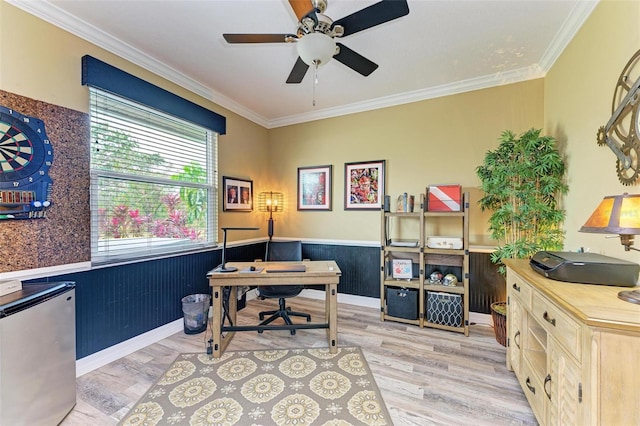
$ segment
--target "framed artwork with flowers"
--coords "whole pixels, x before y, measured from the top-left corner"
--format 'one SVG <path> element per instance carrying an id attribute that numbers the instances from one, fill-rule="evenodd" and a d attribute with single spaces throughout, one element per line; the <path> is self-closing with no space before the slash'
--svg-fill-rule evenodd
<path id="1" fill-rule="evenodd" d="M 325 166 L 305 167 L 298 168 L 298 201 L 297 210 L 326 210 L 330 211 L 332 208 L 332 196 L 331 192 L 332 184 L 332 165 Z"/>
<path id="2" fill-rule="evenodd" d="M 384 196 L 385 168 L 385 159 L 376 161 L 345 163 L 345 210 L 378 210 L 382 208 Z"/>

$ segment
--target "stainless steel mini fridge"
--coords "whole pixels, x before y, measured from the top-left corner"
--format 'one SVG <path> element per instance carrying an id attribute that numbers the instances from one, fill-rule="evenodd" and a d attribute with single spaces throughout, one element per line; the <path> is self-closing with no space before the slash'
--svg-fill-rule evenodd
<path id="1" fill-rule="evenodd" d="M 75 310 L 75 282 L 58 282 L 54 283 L 24 284 L 22 290 L 0 297 L 0 425 L 38 425 L 46 426 L 59 424 L 72 409 L 76 402 L 76 378 L 75 359 L 76 355 Z"/>

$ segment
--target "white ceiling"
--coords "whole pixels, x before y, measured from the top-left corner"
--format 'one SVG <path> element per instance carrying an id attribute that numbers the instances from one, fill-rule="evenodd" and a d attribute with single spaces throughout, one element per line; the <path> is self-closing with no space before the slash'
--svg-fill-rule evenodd
<path id="1" fill-rule="evenodd" d="M 380 66 L 370 76 L 364 77 L 335 60 L 320 68 L 315 92 L 316 106 L 311 105 L 314 95 L 312 68 L 299 85 L 284 84 L 298 56 L 294 44 L 227 44 L 222 37 L 222 33 L 295 33 L 297 20 L 287 0 L 6 0 L 12 4 L 75 34 L 268 128 L 346 114 L 541 77 L 545 74 L 594 8 L 598 0 L 409 0 L 409 15 L 343 38 L 342 43 Z M 373 0 L 330 0 L 325 15 L 336 20 L 377 2 Z"/>

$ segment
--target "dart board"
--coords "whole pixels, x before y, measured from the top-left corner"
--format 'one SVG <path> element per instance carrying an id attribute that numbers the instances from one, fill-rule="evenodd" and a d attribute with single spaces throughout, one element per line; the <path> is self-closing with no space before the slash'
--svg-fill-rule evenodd
<path id="1" fill-rule="evenodd" d="M 52 181 L 48 174 L 53 160 L 53 149 L 45 131 L 44 122 L 36 118 L 27 116 L 8 108 L 0 106 L 0 219 L 24 219 L 45 217 L 46 210 L 51 204 L 50 196 Z"/>

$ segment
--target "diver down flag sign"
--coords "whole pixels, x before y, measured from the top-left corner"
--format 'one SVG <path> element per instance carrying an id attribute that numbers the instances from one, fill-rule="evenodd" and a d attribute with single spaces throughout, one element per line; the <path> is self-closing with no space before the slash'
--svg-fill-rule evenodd
<path id="1" fill-rule="evenodd" d="M 428 187 L 428 211 L 461 211 L 461 185 L 434 185 Z"/>

